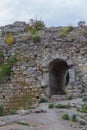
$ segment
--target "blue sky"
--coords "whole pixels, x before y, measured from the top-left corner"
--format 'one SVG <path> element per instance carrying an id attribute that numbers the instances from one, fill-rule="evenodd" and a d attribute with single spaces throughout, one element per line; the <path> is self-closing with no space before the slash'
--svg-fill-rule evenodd
<path id="1" fill-rule="evenodd" d="M 81 20 L 86 22 L 87 20 L 87 0 L 1 0 L 0 5 L 0 26 L 10 24 L 16 21 L 24 21 L 29 22 L 29 19 L 34 18 L 34 20 L 37 16 L 37 19 L 41 19 L 45 22 L 46 26 L 62 26 L 71 25 L 75 25 Z"/>

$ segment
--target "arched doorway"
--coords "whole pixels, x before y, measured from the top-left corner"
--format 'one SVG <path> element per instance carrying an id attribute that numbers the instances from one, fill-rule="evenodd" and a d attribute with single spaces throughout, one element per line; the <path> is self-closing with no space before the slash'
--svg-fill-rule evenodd
<path id="1" fill-rule="evenodd" d="M 69 70 L 68 72 L 69 67 L 67 63 L 64 61 L 60 59 L 58 59 L 54 60 L 54 61 L 50 63 L 49 68 L 49 82 L 50 96 L 53 95 L 64 94 L 65 92 L 65 86 L 68 84 L 69 80 Z"/>

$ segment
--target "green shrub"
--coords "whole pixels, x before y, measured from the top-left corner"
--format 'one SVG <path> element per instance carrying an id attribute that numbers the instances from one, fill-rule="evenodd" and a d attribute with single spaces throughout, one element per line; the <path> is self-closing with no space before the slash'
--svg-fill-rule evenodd
<path id="1" fill-rule="evenodd" d="M 3 58 L 4 56 L 3 52 L 0 52 L 0 58 Z"/>
<path id="2" fill-rule="evenodd" d="M 79 108 L 77 108 L 77 111 L 84 113 L 87 113 L 87 104 L 83 104 L 81 109 Z"/>
<path id="3" fill-rule="evenodd" d="M 39 101 L 39 103 L 43 103 L 48 102 L 48 100 L 44 98 L 41 98 Z"/>
<path id="4" fill-rule="evenodd" d="M 36 42 L 40 42 L 41 38 L 38 34 L 33 34 L 32 37 L 33 40 L 36 44 Z"/>
<path id="5" fill-rule="evenodd" d="M 31 33 L 32 34 L 38 33 L 37 32 L 36 28 L 32 27 L 34 26 L 29 25 L 26 29 L 26 31 Z"/>
<path id="6" fill-rule="evenodd" d="M 8 61 L 9 66 L 10 65 L 13 66 L 17 61 L 17 59 L 15 55 Z"/>
<path id="7" fill-rule="evenodd" d="M 54 104 L 52 103 L 48 105 L 48 108 L 51 109 L 54 107 Z"/>
<path id="8" fill-rule="evenodd" d="M 71 95 L 67 96 L 67 98 L 68 100 L 72 100 L 73 99 L 72 95 Z"/>
<path id="9" fill-rule="evenodd" d="M 87 104 L 83 104 L 85 105 L 82 105 L 82 108 L 80 112 L 87 113 Z"/>
<path id="10" fill-rule="evenodd" d="M 16 64 L 16 60 L 17 61 L 15 56 L 13 56 L 7 63 L 3 63 L 0 69 L 0 82 L 2 82 L 2 81 L 6 76 L 10 76 L 11 70 L 14 64 L 15 62 Z"/>
<path id="11" fill-rule="evenodd" d="M 2 116 L 4 111 L 4 109 L 2 105 L 0 105 L 0 116 Z"/>
<path id="12" fill-rule="evenodd" d="M 10 74 L 11 66 L 8 64 L 4 64 L 1 69 L 1 72 L 2 76 L 9 75 Z"/>
<path id="13" fill-rule="evenodd" d="M 71 120 L 73 121 L 71 122 L 77 122 L 77 116 L 75 115 L 73 115 Z"/>
<path id="14" fill-rule="evenodd" d="M 14 37 L 11 33 L 7 34 L 5 36 L 5 42 L 10 45 L 15 43 L 16 41 Z"/>
<path id="15" fill-rule="evenodd" d="M 81 93 L 84 93 L 85 91 L 85 89 L 83 87 L 81 90 Z"/>
<path id="16" fill-rule="evenodd" d="M 65 108 L 69 109 L 70 107 L 69 103 L 68 105 L 61 104 L 59 104 L 54 107 L 59 108 L 61 108 L 59 109 Z"/>
<path id="17" fill-rule="evenodd" d="M 29 62 L 30 59 L 29 58 L 25 58 L 25 61 L 28 62 Z"/>
<path id="18" fill-rule="evenodd" d="M 29 22 L 29 26 L 26 27 L 26 31 L 29 32 L 31 32 L 31 34 L 34 34 L 41 30 L 45 27 L 44 21 L 35 19 L 30 19 Z"/>
<path id="19" fill-rule="evenodd" d="M 17 110 L 16 109 L 12 109 L 11 111 L 10 109 L 10 114 L 12 115 L 16 114 Z"/>
<path id="20" fill-rule="evenodd" d="M 37 30 L 38 31 L 44 28 L 45 26 L 44 22 L 41 20 L 34 19 L 30 19 L 29 24 L 32 28 L 33 29 Z"/>
<path id="21" fill-rule="evenodd" d="M 3 52 L 0 52 L 0 64 L 2 64 L 4 60 L 4 56 Z"/>
<path id="22" fill-rule="evenodd" d="M 87 97 L 83 97 L 82 101 L 87 101 Z"/>
<path id="23" fill-rule="evenodd" d="M 61 29 L 61 33 L 60 36 L 62 37 L 66 37 L 68 33 L 72 31 L 73 30 L 75 29 L 71 26 L 68 27 L 66 27 Z"/>
<path id="24" fill-rule="evenodd" d="M 23 95 L 20 99 L 20 106 L 21 106 L 25 108 L 28 107 L 26 108 L 31 109 L 32 105 L 32 99 L 30 95 L 25 95 L 27 94 Z"/>
<path id="25" fill-rule="evenodd" d="M 69 26 L 68 29 L 69 33 L 70 32 L 75 29 L 74 28 L 73 26 Z"/>
<path id="26" fill-rule="evenodd" d="M 69 116 L 66 112 L 66 114 L 62 115 L 62 119 L 67 120 L 69 120 Z"/>

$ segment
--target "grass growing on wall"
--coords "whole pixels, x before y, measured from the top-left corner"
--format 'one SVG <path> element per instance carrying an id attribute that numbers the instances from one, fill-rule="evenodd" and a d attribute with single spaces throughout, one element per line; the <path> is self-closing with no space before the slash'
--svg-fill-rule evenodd
<path id="1" fill-rule="evenodd" d="M 62 119 L 67 120 L 69 120 L 69 115 L 67 113 L 62 115 Z"/>
<path id="2" fill-rule="evenodd" d="M 29 24 L 29 25 L 26 29 L 26 31 L 31 33 L 33 42 L 35 43 L 40 42 L 41 38 L 40 31 L 45 27 L 44 20 L 43 22 L 40 18 L 40 20 L 34 19 L 30 19 Z"/>
<path id="3" fill-rule="evenodd" d="M 0 65 L 2 65 L 4 59 L 4 55 L 3 52 L 0 52 Z"/>
<path id="4" fill-rule="evenodd" d="M 30 19 L 29 21 L 29 25 L 26 29 L 26 31 L 28 31 L 32 33 L 33 34 L 34 34 L 39 31 L 43 29 L 45 26 L 44 20 L 43 22 L 40 18 L 39 20 L 37 19 Z"/>
<path id="5" fill-rule="evenodd" d="M 5 42 L 10 45 L 15 43 L 16 41 L 14 37 L 11 33 L 7 34 L 5 36 Z"/>
<path id="6" fill-rule="evenodd" d="M 24 108 L 28 107 L 29 109 L 32 105 L 32 101 L 30 95 L 26 94 L 28 95 L 23 95 L 20 100 L 21 101 L 20 106 L 24 107 Z"/>
<path id="7" fill-rule="evenodd" d="M 36 42 L 40 42 L 41 38 L 39 34 L 33 34 L 32 36 L 33 42 L 38 43 Z"/>
<path id="8" fill-rule="evenodd" d="M 5 63 L 2 64 L 0 68 L 0 81 L 1 83 L 6 76 L 10 76 L 11 70 L 14 64 L 15 62 L 16 64 L 17 59 L 16 61 L 16 56 L 13 56 L 12 58 Z"/>
<path id="9" fill-rule="evenodd" d="M 83 104 L 81 109 L 79 108 L 77 108 L 77 111 L 84 113 L 87 113 L 87 104 Z"/>
<path id="10" fill-rule="evenodd" d="M 63 28 L 61 30 L 60 36 L 62 37 L 66 37 L 70 31 L 71 33 L 71 31 L 75 29 L 71 26 Z"/>
<path id="11" fill-rule="evenodd" d="M 4 109 L 2 105 L 0 105 L 0 116 L 2 116 L 4 111 Z"/>
<path id="12" fill-rule="evenodd" d="M 3 58 L 4 56 L 3 52 L 0 52 L 0 58 Z"/>
<path id="13" fill-rule="evenodd" d="M 11 111 L 10 109 L 10 114 L 12 115 L 16 114 L 17 110 L 16 109 L 12 109 Z"/>

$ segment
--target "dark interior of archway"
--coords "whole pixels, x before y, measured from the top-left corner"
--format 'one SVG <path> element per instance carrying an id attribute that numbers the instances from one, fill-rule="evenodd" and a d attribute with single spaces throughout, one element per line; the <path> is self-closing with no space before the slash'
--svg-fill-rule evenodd
<path id="1" fill-rule="evenodd" d="M 49 70 L 49 80 L 50 94 L 51 95 L 65 94 L 65 90 L 64 92 L 65 88 L 65 85 L 67 85 L 69 81 L 69 74 L 68 70 L 69 68 L 68 64 L 64 61 L 59 59 L 58 59 L 54 60 L 54 61 L 50 63 Z"/>

